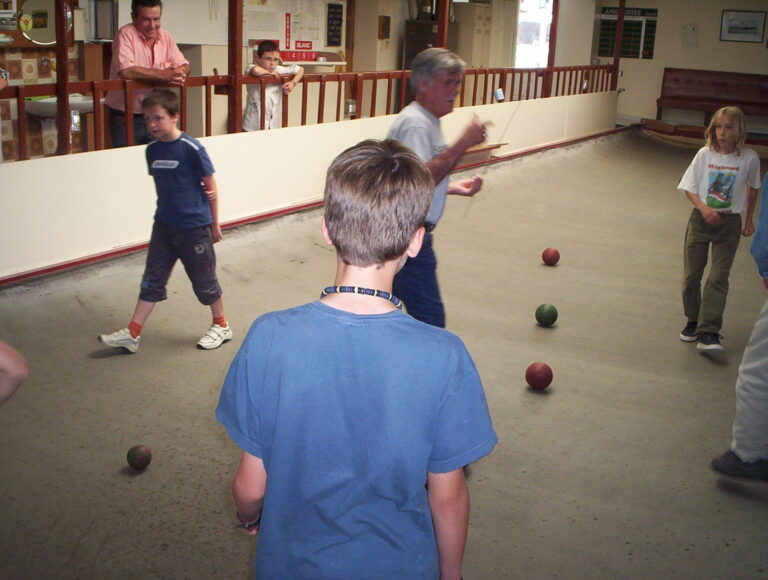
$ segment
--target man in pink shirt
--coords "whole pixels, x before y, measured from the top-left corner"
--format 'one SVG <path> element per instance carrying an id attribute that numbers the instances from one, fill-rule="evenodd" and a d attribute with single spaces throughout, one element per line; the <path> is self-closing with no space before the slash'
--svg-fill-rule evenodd
<path id="1" fill-rule="evenodd" d="M 110 79 L 122 79 L 143 81 L 165 86 L 182 86 L 189 71 L 189 64 L 168 32 L 161 29 L 162 0 L 133 0 L 131 8 L 132 23 L 124 26 L 119 30 L 114 42 L 110 71 Z M 109 128 L 113 147 L 121 147 L 126 145 L 126 132 L 125 99 L 123 91 L 109 91 L 105 99 L 109 118 Z M 137 89 L 132 92 L 131 114 L 134 126 L 134 144 L 148 143 L 149 139 L 141 110 L 141 102 L 150 89 Z"/>

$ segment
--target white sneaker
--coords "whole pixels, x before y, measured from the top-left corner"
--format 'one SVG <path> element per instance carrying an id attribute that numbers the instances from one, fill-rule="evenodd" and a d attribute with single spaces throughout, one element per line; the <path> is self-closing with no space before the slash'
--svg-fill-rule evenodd
<path id="1" fill-rule="evenodd" d="M 223 328 L 217 324 L 212 324 L 206 333 L 198 342 L 196 347 L 206 350 L 211 350 L 220 347 L 222 344 L 231 340 L 233 336 L 230 324 Z"/>
<path id="2" fill-rule="evenodd" d="M 106 345 L 113 348 L 122 348 L 131 353 L 136 353 L 138 349 L 140 340 L 140 336 L 133 338 L 130 332 L 126 327 L 111 334 L 103 334 L 99 335 L 99 340 Z"/>

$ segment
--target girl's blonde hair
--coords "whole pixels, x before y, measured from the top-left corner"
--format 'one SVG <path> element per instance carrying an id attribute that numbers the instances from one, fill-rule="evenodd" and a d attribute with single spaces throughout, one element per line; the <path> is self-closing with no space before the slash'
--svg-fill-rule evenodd
<path id="1" fill-rule="evenodd" d="M 714 114 L 705 132 L 706 145 L 711 151 L 720 152 L 720 147 L 716 137 L 716 124 L 721 121 L 722 117 L 728 117 L 734 126 L 736 147 L 736 152 L 740 154 L 740 149 L 744 146 L 746 138 L 746 130 L 743 112 L 738 107 L 732 106 L 728 106 L 720 109 Z"/>

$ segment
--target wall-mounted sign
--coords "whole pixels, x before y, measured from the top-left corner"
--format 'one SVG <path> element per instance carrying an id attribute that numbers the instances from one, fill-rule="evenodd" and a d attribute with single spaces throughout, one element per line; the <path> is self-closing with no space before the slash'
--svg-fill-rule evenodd
<path id="1" fill-rule="evenodd" d="M 326 25 L 327 39 L 327 46 L 341 46 L 343 27 L 343 4 L 328 3 L 327 8 L 327 21 Z"/>
<path id="2" fill-rule="evenodd" d="M 291 46 L 291 13 L 285 13 L 285 48 L 290 50 Z"/>

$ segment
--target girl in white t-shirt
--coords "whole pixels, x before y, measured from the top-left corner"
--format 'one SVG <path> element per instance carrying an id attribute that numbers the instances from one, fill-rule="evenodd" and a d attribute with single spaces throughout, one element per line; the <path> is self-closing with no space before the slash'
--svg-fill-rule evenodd
<path id="1" fill-rule="evenodd" d="M 678 185 L 694 206 L 688 224 L 685 239 L 684 262 L 683 303 L 687 323 L 679 335 L 684 342 L 698 342 L 697 349 L 704 351 L 721 351 L 720 334 L 727 295 L 729 274 L 741 236 L 751 236 L 754 232 L 753 215 L 757 193 L 760 187 L 760 162 L 756 152 L 745 147 L 746 131 L 743 112 L 737 107 L 724 107 L 716 112 L 705 132 L 706 146 L 699 150 Z M 704 270 L 707 264 L 710 247 L 712 254 L 710 273 L 702 294 L 701 285 Z M 741 213 L 746 210 L 746 214 L 742 225 Z"/>

